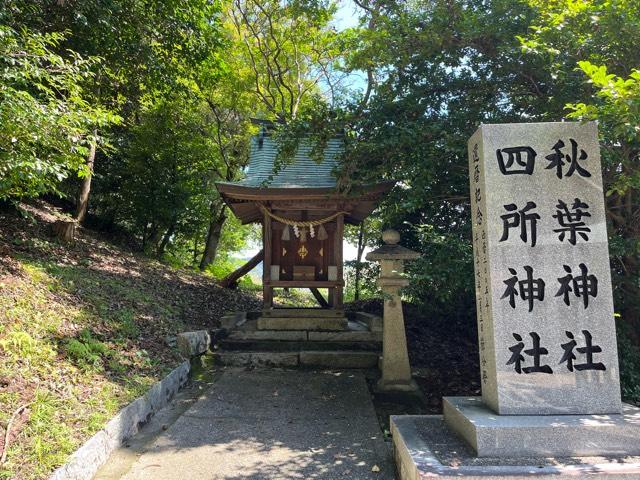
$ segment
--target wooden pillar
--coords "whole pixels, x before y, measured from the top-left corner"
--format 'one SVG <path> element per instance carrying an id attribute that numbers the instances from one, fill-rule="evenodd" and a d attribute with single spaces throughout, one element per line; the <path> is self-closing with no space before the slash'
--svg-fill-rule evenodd
<path id="1" fill-rule="evenodd" d="M 337 280 L 342 283 L 344 282 L 343 275 L 343 247 L 344 225 L 344 215 L 340 214 L 336 220 L 335 245 L 335 258 L 337 269 Z M 334 301 L 333 307 L 337 309 L 343 309 L 343 285 L 338 285 L 335 290 Z"/>
<path id="2" fill-rule="evenodd" d="M 271 274 L 272 252 L 272 221 L 268 214 L 265 211 L 263 222 L 263 245 L 264 249 L 263 272 L 263 309 L 271 309 L 273 306 L 273 290 L 271 286 Z"/>

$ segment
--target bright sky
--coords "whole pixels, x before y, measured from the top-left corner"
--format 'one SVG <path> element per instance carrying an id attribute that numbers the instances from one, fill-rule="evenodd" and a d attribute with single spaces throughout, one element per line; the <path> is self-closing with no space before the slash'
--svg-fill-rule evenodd
<path id="1" fill-rule="evenodd" d="M 338 0 L 339 8 L 334 21 L 335 26 L 338 30 L 342 30 L 348 28 L 353 27 L 358 25 L 357 6 L 350 0 Z"/>
<path id="2" fill-rule="evenodd" d="M 332 23 L 338 31 L 358 26 L 359 22 L 359 8 L 354 4 L 352 0 L 338 0 L 339 7 Z M 347 86 L 354 91 L 364 91 L 366 88 L 366 75 L 364 71 L 357 70 L 350 73 L 343 81 L 345 86 Z"/>

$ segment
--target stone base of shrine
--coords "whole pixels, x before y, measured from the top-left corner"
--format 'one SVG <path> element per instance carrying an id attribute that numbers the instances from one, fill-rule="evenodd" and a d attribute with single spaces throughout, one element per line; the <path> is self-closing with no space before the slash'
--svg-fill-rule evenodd
<path id="1" fill-rule="evenodd" d="M 274 308 L 263 310 L 257 321 L 257 329 L 265 331 L 299 331 L 303 330 L 324 332 L 329 331 L 348 331 L 348 320 L 345 315 L 343 310 L 314 308 Z"/>
<path id="2" fill-rule="evenodd" d="M 635 480 L 640 479 L 640 455 L 625 454 L 580 456 L 541 454 L 530 453 L 527 457 L 509 455 L 511 444 L 502 449 L 499 456 L 479 457 L 470 445 L 449 428 L 442 415 L 391 416 L 391 429 L 398 480 L 421 480 L 427 478 L 437 478 L 443 480 L 465 479 L 484 480 L 494 479 L 505 480 L 527 479 L 538 476 L 551 480 L 584 478 L 597 479 Z M 558 425 L 558 429 L 564 431 L 549 441 L 549 447 L 560 446 L 572 436 L 572 430 Z M 632 427 L 627 438 L 627 450 L 637 449 L 638 437 L 633 437 Z M 629 422 L 640 428 L 640 419 L 633 412 Z M 510 442 L 520 443 L 520 437 L 509 437 Z M 603 417 L 598 422 L 607 423 Z"/>
<path id="3" fill-rule="evenodd" d="M 344 311 L 339 318 L 335 313 L 317 309 L 275 309 L 267 314 L 255 312 L 227 315 L 223 319 L 224 328 L 212 333 L 213 340 L 211 350 L 217 364 L 228 366 L 241 366 L 255 368 L 266 367 L 305 368 L 309 367 L 336 368 L 343 369 L 348 368 L 369 369 L 377 366 L 382 348 L 382 332 L 374 327 L 382 323 L 380 318 L 369 315 L 368 321 L 361 320 L 359 314 L 351 315 L 351 321 L 344 317 Z"/>
<path id="4" fill-rule="evenodd" d="M 443 417 L 447 426 L 465 440 L 475 451 L 479 457 L 571 456 L 610 455 L 640 455 L 640 409 L 629 405 L 624 405 L 623 414 L 593 415 L 499 415 L 484 405 L 480 397 L 443 397 Z"/>
<path id="5" fill-rule="evenodd" d="M 346 317 L 290 317 L 262 317 L 257 320 L 257 326 L 258 330 L 270 330 L 293 331 L 299 330 L 316 331 L 344 331 L 348 330 L 348 321 Z"/>

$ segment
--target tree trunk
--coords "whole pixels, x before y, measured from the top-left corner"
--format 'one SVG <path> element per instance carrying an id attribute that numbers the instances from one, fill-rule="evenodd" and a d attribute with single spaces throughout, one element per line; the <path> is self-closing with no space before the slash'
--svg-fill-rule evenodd
<path id="1" fill-rule="evenodd" d="M 198 252 L 199 238 L 199 232 L 196 232 L 193 239 L 193 255 L 192 264 L 194 268 L 197 263 Z"/>
<path id="2" fill-rule="evenodd" d="M 620 292 L 618 296 L 620 300 L 617 307 L 622 316 L 622 321 L 629 327 L 625 332 L 630 336 L 633 343 L 640 346 L 640 289 L 638 285 L 639 267 L 637 254 L 633 252 L 626 252 L 629 254 L 616 257 L 620 267 L 620 276 L 616 282 Z M 633 190 L 629 189 L 623 196 L 615 194 L 607 197 L 607 212 L 610 222 L 610 231 L 630 242 L 635 245 L 640 239 L 640 209 L 634 209 L 632 198 Z"/>
<path id="3" fill-rule="evenodd" d="M 174 217 L 171 224 L 165 233 L 157 249 L 157 257 L 160 258 L 162 257 L 169 242 L 175 231 L 177 224 L 177 217 Z"/>
<path id="4" fill-rule="evenodd" d="M 150 253 L 157 244 L 160 238 L 160 229 L 158 224 L 154 220 L 150 226 L 147 230 L 148 233 L 144 239 L 143 237 L 143 251 L 146 253 Z"/>
<path id="5" fill-rule="evenodd" d="M 72 243 L 75 238 L 76 224 L 77 224 L 75 220 L 68 221 L 66 220 L 58 220 L 52 224 L 52 228 L 53 234 L 60 240 L 67 243 Z"/>
<path id="6" fill-rule="evenodd" d="M 96 142 L 95 137 L 97 137 L 97 130 L 93 130 L 94 140 L 91 144 L 89 154 L 87 158 L 86 165 L 88 168 L 88 173 L 83 179 L 77 201 L 77 209 L 74 217 L 79 223 L 83 221 L 87 212 L 90 192 L 96 153 Z"/>
<path id="7" fill-rule="evenodd" d="M 207 266 L 211 264 L 215 260 L 223 226 L 226 219 L 226 206 L 222 206 L 219 211 L 216 208 L 216 204 L 212 204 L 211 211 L 211 220 L 205 244 L 205 248 L 203 254 L 199 267 L 201 271 L 205 270 Z"/>
<path id="8" fill-rule="evenodd" d="M 147 237 L 148 223 L 145 222 L 144 227 L 143 225 L 142 238 L 141 245 L 142 251 L 145 251 L 146 247 Z"/>
<path id="9" fill-rule="evenodd" d="M 246 263 L 228 275 L 223 279 L 219 283 L 220 286 L 226 288 L 235 288 L 239 279 L 243 276 L 249 272 L 259 264 L 264 258 L 264 249 L 262 249 L 253 257 Z"/>

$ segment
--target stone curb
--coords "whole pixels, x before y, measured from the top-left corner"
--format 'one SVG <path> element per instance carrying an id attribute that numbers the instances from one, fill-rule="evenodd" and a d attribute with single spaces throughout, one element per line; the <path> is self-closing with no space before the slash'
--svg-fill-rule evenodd
<path id="1" fill-rule="evenodd" d="M 166 406 L 181 387 L 186 383 L 190 369 L 190 362 L 186 360 L 159 382 L 155 383 L 145 395 L 137 399 L 119 411 L 117 415 L 110 420 L 103 429 L 98 432 L 72 454 L 68 461 L 53 472 L 48 480 L 90 480 L 98 470 L 105 462 L 113 451 L 138 432 L 139 428 L 150 420 L 150 418 L 162 408 Z"/>
<path id="2" fill-rule="evenodd" d="M 177 348 L 185 359 L 189 359 L 203 354 L 207 352 L 211 343 L 211 338 L 209 332 L 206 330 L 200 330 L 198 331 L 194 331 L 184 332 L 177 335 Z"/>

